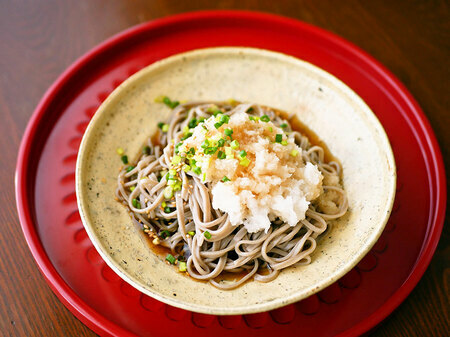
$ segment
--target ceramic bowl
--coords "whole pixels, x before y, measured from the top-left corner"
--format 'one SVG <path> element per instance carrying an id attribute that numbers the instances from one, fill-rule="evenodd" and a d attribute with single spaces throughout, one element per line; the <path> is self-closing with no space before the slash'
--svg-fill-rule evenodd
<path id="1" fill-rule="evenodd" d="M 367 105 L 350 88 L 330 74 L 311 64 L 286 55 L 260 49 L 231 47 L 202 49 L 173 56 L 150 65 L 129 78 L 112 93 L 99 108 L 85 132 L 78 156 L 76 174 L 76 189 L 80 214 L 85 228 L 92 242 L 103 259 L 121 278 L 140 291 L 167 304 L 191 311 L 219 315 L 246 314 L 270 310 L 306 298 L 338 280 L 359 262 L 378 239 L 389 217 L 395 195 L 396 175 L 395 163 L 388 139 L 380 123 Z M 118 169 L 122 164 L 115 150 L 121 146 L 130 158 L 136 158 L 147 138 L 155 132 L 158 122 L 167 119 L 171 110 L 154 100 L 162 94 L 178 100 L 195 101 L 220 101 L 232 98 L 244 102 L 253 102 L 294 113 L 327 144 L 332 154 L 339 158 L 343 166 L 343 183 L 349 199 L 349 213 L 335 222 L 331 231 L 320 242 L 309 265 L 287 268 L 273 281 L 268 283 L 248 282 L 239 288 L 229 291 L 219 290 L 207 283 L 196 281 L 178 272 L 150 249 L 147 241 L 132 221 L 127 211 L 115 198 Z"/>

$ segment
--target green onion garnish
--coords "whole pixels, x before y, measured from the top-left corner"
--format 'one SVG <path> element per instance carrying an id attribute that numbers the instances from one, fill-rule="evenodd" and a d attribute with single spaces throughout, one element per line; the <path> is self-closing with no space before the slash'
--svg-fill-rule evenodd
<path id="1" fill-rule="evenodd" d="M 163 238 L 164 239 L 170 236 L 171 236 L 171 232 L 170 232 L 167 230 L 161 230 L 163 231 L 159 232 L 159 236 Z"/>
<path id="2" fill-rule="evenodd" d="M 166 213 L 170 213 L 171 212 L 171 208 L 167 206 L 165 207 L 164 208 L 164 212 Z"/>
<path id="3" fill-rule="evenodd" d="M 237 140 L 233 140 L 230 144 L 230 145 L 232 149 L 236 149 L 239 148 L 239 142 Z"/>
<path id="4" fill-rule="evenodd" d="M 179 262 L 179 271 L 181 272 L 185 272 L 187 271 L 187 267 L 186 262 Z"/>
<path id="5" fill-rule="evenodd" d="M 200 167 L 194 167 L 193 170 L 194 173 L 198 175 L 200 175 L 202 171 Z"/>
<path id="6" fill-rule="evenodd" d="M 284 140 L 280 143 L 284 146 L 287 146 L 288 145 L 288 141 L 286 140 Z"/>
<path id="7" fill-rule="evenodd" d="M 162 129 L 165 124 L 166 123 L 161 122 L 160 121 L 157 125 L 159 129 Z"/>
<path id="8" fill-rule="evenodd" d="M 117 154 L 122 156 L 124 152 L 123 148 L 120 147 L 116 149 Z"/>
<path id="9" fill-rule="evenodd" d="M 165 96 L 163 99 L 163 103 L 167 105 L 169 107 L 173 109 L 180 104 L 179 103 L 178 101 L 172 101 L 169 97 Z"/>
<path id="10" fill-rule="evenodd" d="M 260 120 L 267 123 L 267 122 L 271 121 L 270 120 L 269 116 L 265 115 L 264 115 L 260 117 Z"/>
<path id="11" fill-rule="evenodd" d="M 196 162 L 197 161 L 193 159 L 189 159 L 189 164 L 191 167 L 195 166 Z"/>
<path id="12" fill-rule="evenodd" d="M 171 175 L 172 177 L 176 176 L 176 170 L 174 169 L 170 169 L 168 172 L 170 177 Z"/>
<path id="13" fill-rule="evenodd" d="M 173 196 L 173 190 L 172 186 L 166 186 L 163 192 L 163 195 L 165 199 L 171 199 Z"/>
<path id="14" fill-rule="evenodd" d="M 283 123 L 279 126 L 282 128 L 287 128 L 288 126 L 288 124 L 287 123 Z"/>
<path id="15" fill-rule="evenodd" d="M 128 167 L 127 167 L 126 171 L 129 172 L 133 170 L 134 168 L 134 166 L 130 166 Z"/>
<path id="16" fill-rule="evenodd" d="M 140 209 L 140 204 L 138 200 L 134 198 L 133 200 L 132 198 L 132 203 L 133 207 Z"/>
<path id="17" fill-rule="evenodd" d="M 223 124 L 219 122 L 218 122 L 214 124 L 214 127 L 217 129 L 219 129 Z"/>
<path id="18" fill-rule="evenodd" d="M 175 165 L 179 164 L 181 161 L 181 157 L 177 155 L 175 156 L 173 156 L 172 160 L 172 164 Z"/>
<path id="19" fill-rule="evenodd" d="M 186 172 L 190 171 L 191 167 L 190 166 L 185 164 L 182 168 L 184 172 Z"/>
<path id="20" fill-rule="evenodd" d="M 228 128 L 224 130 L 224 134 L 227 136 L 230 136 L 230 138 L 233 133 L 233 130 Z"/>
<path id="21" fill-rule="evenodd" d="M 247 156 L 247 152 L 244 150 L 243 150 L 239 152 L 239 156 L 242 158 L 246 157 Z"/>
<path id="22" fill-rule="evenodd" d="M 211 233 L 209 231 L 205 231 L 204 233 L 204 237 L 207 239 L 211 239 Z"/>
<path id="23" fill-rule="evenodd" d="M 164 124 L 161 129 L 163 133 L 164 131 L 164 133 L 168 132 L 169 128 L 169 125 L 168 124 Z"/>
<path id="24" fill-rule="evenodd" d="M 194 231 L 190 231 L 186 233 L 192 237 L 196 234 L 195 233 Z"/>
<path id="25" fill-rule="evenodd" d="M 133 190 L 134 192 L 135 186 L 131 186 L 129 189 L 132 193 Z"/>
<path id="26" fill-rule="evenodd" d="M 275 142 L 280 143 L 282 142 L 282 134 L 276 134 L 275 141 Z"/>
<path id="27" fill-rule="evenodd" d="M 127 155 L 123 155 L 121 158 L 121 159 L 124 164 L 128 164 L 128 159 Z"/>
<path id="28" fill-rule="evenodd" d="M 217 146 L 220 147 L 224 146 L 225 142 L 225 140 L 221 138 L 221 139 L 218 140 Z"/>
<path id="29" fill-rule="evenodd" d="M 143 154 L 148 155 L 150 154 L 150 148 L 149 146 L 145 146 L 142 150 Z"/>
<path id="30" fill-rule="evenodd" d="M 268 130 L 269 132 L 273 132 L 273 128 L 271 127 L 269 127 Z"/>
<path id="31" fill-rule="evenodd" d="M 198 119 L 194 118 L 190 120 L 188 124 L 189 129 L 190 128 L 194 128 L 196 127 L 198 123 L 197 124 L 197 120 Z"/>
<path id="32" fill-rule="evenodd" d="M 255 108 L 251 107 L 249 109 L 248 108 L 246 112 L 249 113 L 253 111 L 254 109 Z"/>
<path id="33" fill-rule="evenodd" d="M 180 142 L 176 144 L 175 147 L 175 153 L 178 154 L 179 152 L 179 147 L 183 145 L 183 144 L 184 143 Z"/>
<path id="34" fill-rule="evenodd" d="M 171 264 L 174 264 L 176 259 L 175 259 L 173 255 L 169 254 L 166 256 L 166 260 Z"/>
<path id="35" fill-rule="evenodd" d="M 222 115 L 220 118 L 220 123 L 225 124 L 229 122 L 230 117 L 227 115 Z"/>
<path id="36" fill-rule="evenodd" d="M 226 158 L 226 154 L 222 151 L 219 151 L 218 154 L 218 158 L 221 159 L 225 159 Z"/>
<path id="37" fill-rule="evenodd" d="M 255 120 L 254 116 L 251 116 L 250 114 L 249 119 L 249 120 L 254 121 L 255 121 Z"/>
<path id="38" fill-rule="evenodd" d="M 204 152 L 204 153 L 208 155 L 212 155 L 217 151 L 217 147 L 209 147 L 205 149 Z"/>
<path id="39" fill-rule="evenodd" d="M 250 161 L 247 157 L 244 157 L 244 158 L 240 160 L 240 165 L 246 167 L 249 165 Z"/>
<path id="40" fill-rule="evenodd" d="M 195 155 L 195 149 L 194 148 L 190 148 L 188 152 L 187 153 L 187 154 L 194 155 Z"/>
<path id="41" fill-rule="evenodd" d="M 210 143 L 208 139 L 206 139 L 202 142 L 201 146 L 204 150 L 205 149 L 209 147 L 210 145 Z"/>
<path id="42" fill-rule="evenodd" d="M 220 180 L 223 182 L 232 181 L 226 176 L 225 176 Z"/>
<path id="43" fill-rule="evenodd" d="M 290 154 L 291 156 L 296 157 L 298 154 L 299 153 L 297 149 L 296 151 L 295 149 L 291 151 Z"/>

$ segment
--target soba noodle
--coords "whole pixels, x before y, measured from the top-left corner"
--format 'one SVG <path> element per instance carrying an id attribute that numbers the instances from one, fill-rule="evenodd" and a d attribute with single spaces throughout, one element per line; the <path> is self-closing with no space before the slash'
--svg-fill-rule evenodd
<path id="1" fill-rule="evenodd" d="M 318 238 L 331 226 L 329 221 L 340 217 L 346 213 L 348 206 L 346 195 L 340 184 L 341 165 L 337 162 L 325 162 L 323 147 L 312 145 L 306 136 L 292 129 L 288 120 L 285 120 L 272 109 L 255 104 L 244 104 L 217 102 L 197 102 L 175 106 L 165 132 L 159 132 L 157 137 L 150 138 L 143 154 L 134 165 L 125 165 L 118 176 L 117 198 L 129 208 L 131 216 L 142 225 L 145 232 L 153 239 L 153 243 L 171 249 L 175 261 L 168 262 L 182 264 L 193 279 L 209 281 L 215 287 L 225 290 L 236 288 L 251 278 L 260 282 L 268 282 L 274 280 L 282 270 L 291 266 L 308 265 L 311 261 L 311 253 L 316 249 Z M 211 107 L 219 108 L 223 114 L 230 116 L 238 112 L 245 112 L 254 117 L 269 116 L 272 123 L 278 126 L 283 125 L 284 129 L 302 150 L 302 159 L 317 166 L 324 178 L 321 195 L 309 205 L 305 219 L 292 226 L 277 218 L 272 223 L 269 229 L 251 233 L 242 225 L 231 225 L 228 214 L 212 207 L 211 183 L 205 183 L 191 172 L 182 170 L 178 172 L 181 182 L 181 187 L 168 198 L 164 191 L 168 183 L 168 173 L 174 153 L 174 145 L 186 137 L 186 128 L 191 120 L 201 120 L 211 117 Z M 225 272 L 238 273 L 245 275 L 234 281 L 219 281 L 218 277 Z"/>

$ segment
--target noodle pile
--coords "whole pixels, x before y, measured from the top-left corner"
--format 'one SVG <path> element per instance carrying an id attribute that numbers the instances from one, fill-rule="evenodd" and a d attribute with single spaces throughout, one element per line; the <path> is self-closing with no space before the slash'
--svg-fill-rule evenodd
<path id="1" fill-rule="evenodd" d="M 136 164 L 124 166 L 118 177 L 118 187 L 116 193 L 119 200 L 129 208 L 131 216 L 142 225 L 144 231 L 153 239 L 153 243 L 171 249 L 167 261 L 172 264 L 179 264 L 179 271 L 185 271 L 194 279 L 209 281 L 215 287 L 225 290 L 236 288 L 251 278 L 257 281 L 266 282 L 274 280 L 282 269 L 292 266 L 305 265 L 311 262 L 311 253 L 315 250 L 319 236 L 330 228 L 330 220 L 338 218 L 346 213 L 348 206 L 346 195 L 340 184 L 341 166 L 336 162 L 324 162 L 324 148 L 310 143 L 307 137 L 292 129 L 288 121 L 279 116 L 273 109 L 255 104 L 240 104 L 233 102 L 174 104 L 170 122 L 166 125 L 160 125 L 161 131 L 149 140 Z M 305 219 L 292 226 L 277 218 L 271 222 L 270 229 L 249 233 L 244 225 L 231 225 L 228 214 L 212 207 L 211 183 L 205 182 L 196 174 L 188 170 L 178 170 L 179 184 L 174 186 L 170 179 L 170 172 L 177 149 L 176 145 L 193 134 L 186 130 L 192 130 L 192 121 L 197 121 L 197 125 L 219 111 L 224 115 L 231 116 L 236 113 L 244 112 L 257 119 L 267 115 L 273 124 L 282 127 L 302 150 L 301 154 L 304 162 L 316 165 L 323 176 L 322 192 L 319 197 L 310 203 Z M 226 273 L 239 273 L 235 281 L 219 280 Z M 168 196 L 167 189 L 170 183 L 174 188 Z"/>

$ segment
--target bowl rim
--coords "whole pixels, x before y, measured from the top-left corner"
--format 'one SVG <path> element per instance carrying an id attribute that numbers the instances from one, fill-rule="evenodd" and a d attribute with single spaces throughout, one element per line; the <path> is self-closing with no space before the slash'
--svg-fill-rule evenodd
<path id="1" fill-rule="evenodd" d="M 112 92 L 99 107 L 89 123 L 82 138 L 77 157 L 75 175 L 75 183 L 78 208 L 83 225 L 93 245 L 106 264 L 123 280 L 141 292 L 164 303 L 193 312 L 216 315 L 231 315 L 248 314 L 272 310 L 306 298 L 322 290 L 340 279 L 361 261 L 377 241 L 384 229 L 389 219 L 395 198 L 397 176 L 394 155 L 387 135 L 381 123 L 370 108 L 356 92 L 335 76 L 319 67 L 311 63 L 283 53 L 260 48 L 248 47 L 207 47 L 193 50 L 173 55 L 150 64 L 129 77 Z M 309 288 L 285 297 L 280 297 L 272 300 L 243 307 L 237 307 L 217 308 L 176 300 L 171 297 L 161 295 L 150 290 L 138 282 L 138 279 L 130 276 L 102 249 L 102 245 L 93 231 L 85 214 L 87 209 L 86 202 L 83 197 L 82 188 L 82 171 L 83 163 L 86 158 L 86 151 L 84 151 L 97 123 L 112 101 L 123 92 L 126 88 L 157 69 L 178 62 L 181 58 L 202 56 L 222 53 L 233 54 L 254 54 L 272 57 L 280 60 L 303 64 L 311 70 L 324 76 L 335 85 L 346 92 L 355 103 L 365 111 L 364 117 L 368 119 L 373 128 L 377 130 L 379 138 L 384 144 L 383 150 L 390 168 L 389 174 L 390 190 L 386 197 L 384 215 L 379 224 L 361 248 L 361 253 L 356 255 L 340 267 L 338 271 L 317 284 L 313 289 Z"/>

